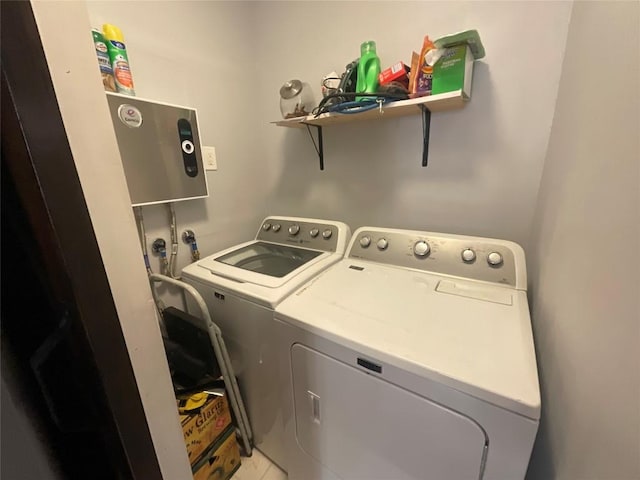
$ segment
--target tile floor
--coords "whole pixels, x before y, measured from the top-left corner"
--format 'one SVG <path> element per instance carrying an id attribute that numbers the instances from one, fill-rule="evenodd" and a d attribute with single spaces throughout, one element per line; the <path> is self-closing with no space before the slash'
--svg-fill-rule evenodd
<path id="1" fill-rule="evenodd" d="M 241 466 L 231 479 L 233 480 L 287 480 L 287 476 L 285 472 L 280 469 L 259 451 L 257 449 L 253 449 L 253 455 L 250 457 L 241 457 Z"/>

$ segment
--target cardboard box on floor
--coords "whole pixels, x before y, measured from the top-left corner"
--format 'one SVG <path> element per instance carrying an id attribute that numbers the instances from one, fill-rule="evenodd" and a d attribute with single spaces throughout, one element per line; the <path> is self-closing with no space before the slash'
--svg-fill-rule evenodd
<path id="1" fill-rule="evenodd" d="M 234 474 L 241 464 L 239 448 L 236 439 L 234 426 L 230 425 L 227 429 L 214 444 L 192 468 L 194 480 L 228 480 Z"/>
<path id="2" fill-rule="evenodd" d="M 192 466 L 196 463 L 205 451 L 209 450 L 212 445 L 218 438 L 231 424 L 231 416 L 226 395 L 224 396 L 209 395 L 209 397 L 203 405 L 196 412 L 179 416 L 182 427 L 189 460 Z"/>

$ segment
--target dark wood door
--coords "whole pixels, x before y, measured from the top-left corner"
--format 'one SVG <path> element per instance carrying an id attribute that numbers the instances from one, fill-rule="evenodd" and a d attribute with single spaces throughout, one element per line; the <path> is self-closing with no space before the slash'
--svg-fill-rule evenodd
<path id="1" fill-rule="evenodd" d="M 33 436 L 44 450 L 52 478 L 103 479 L 131 478 L 160 479 L 161 474 L 109 285 L 62 121 L 30 2 L 1 2 L 2 102 L 2 230 L 1 258 L 2 266 L 2 385 L 12 402 L 29 420 Z M 28 450 L 16 445 L 20 436 L 4 429 L 13 423 L 2 421 L 2 478 L 27 478 L 31 461 Z"/>

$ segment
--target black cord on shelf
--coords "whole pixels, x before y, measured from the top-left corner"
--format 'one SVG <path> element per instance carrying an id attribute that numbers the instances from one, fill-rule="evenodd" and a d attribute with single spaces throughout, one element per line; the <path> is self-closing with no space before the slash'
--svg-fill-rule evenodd
<path id="1" fill-rule="evenodd" d="M 333 94 L 327 95 L 313 111 L 313 115 L 317 117 L 322 114 L 330 111 L 330 109 L 334 105 L 327 105 L 330 101 L 330 100 L 338 98 L 342 99 L 340 104 L 348 99 L 354 99 L 357 97 L 367 97 L 376 101 L 376 99 L 381 98 L 390 101 L 407 99 L 408 97 L 407 93 L 403 92 L 399 93 L 389 93 L 385 92 L 369 93 L 347 92 L 341 92 Z"/>

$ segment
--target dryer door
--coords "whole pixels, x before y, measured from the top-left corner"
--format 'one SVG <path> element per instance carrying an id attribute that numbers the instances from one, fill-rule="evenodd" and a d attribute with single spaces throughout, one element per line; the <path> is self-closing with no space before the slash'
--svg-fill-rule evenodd
<path id="1" fill-rule="evenodd" d="M 309 465 L 308 472 L 290 472 L 292 480 L 338 478 L 344 480 L 402 479 L 475 480 L 481 477 L 483 458 L 487 441 L 483 430 L 471 419 L 359 369 L 343 363 L 305 346 L 296 343 L 291 350 L 297 445 L 300 450 L 295 455 L 310 455 L 322 466 L 322 473 Z"/>

